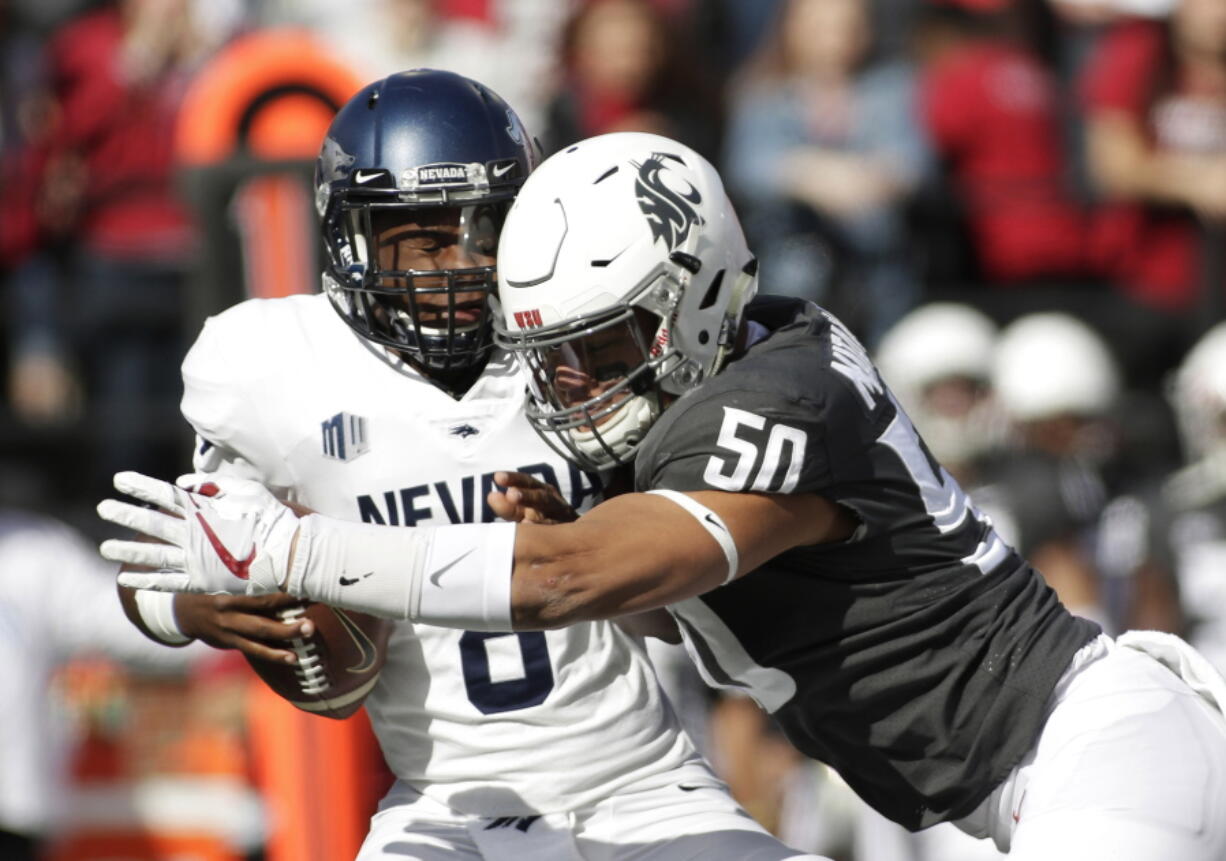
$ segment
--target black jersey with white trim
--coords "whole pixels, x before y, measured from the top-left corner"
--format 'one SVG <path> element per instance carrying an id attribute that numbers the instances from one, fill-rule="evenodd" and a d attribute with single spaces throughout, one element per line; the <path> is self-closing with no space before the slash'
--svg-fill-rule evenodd
<path id="1" fill-rule="evenodd" d="M 1051 691 L 1075 652 L 1098 632 L 1098 626 L 1067 613 L 1037 572 L 1001 540 L 953 479 L 934 460 L 857 341 L 838 320 L 810 303 L 763 297 L 749 307 L 748 316 L 772 332 L 716 376 L 671 406 L 651 430 L 636 458 L 636 489 L 717 490 L 737 492 L 816 493 L 853 511 L 861 525 L 846 542 L 795 548 L 729 585 L 670 608 L 708 682 L 745 691 L 769 710 L 797 749 L 834 767 L 863 798 L 884 814 L 913 830 L 968 814 L 1003 780 L 1036 740 Z"/>

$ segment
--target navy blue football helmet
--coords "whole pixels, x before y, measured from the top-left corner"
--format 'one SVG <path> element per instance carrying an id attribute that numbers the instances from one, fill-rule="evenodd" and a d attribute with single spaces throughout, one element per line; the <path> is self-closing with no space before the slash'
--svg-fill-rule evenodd
<path id="1" fill-rule="evenodd" d="M 506 210 L 537 160 L 534 145 L 514 111 L 489 88 L 460 75 L 433 69 L 398 73 L 364 87 L 338 112 L 327 133 L 315 168 L 316 201 L 325 246 L 324 289 L 341 317 L 361 336 L 399 352 L 427 371 L 463 370 L 479 364 L 491 348 L 490 298 L 496 287 L 495 252 Z"/>

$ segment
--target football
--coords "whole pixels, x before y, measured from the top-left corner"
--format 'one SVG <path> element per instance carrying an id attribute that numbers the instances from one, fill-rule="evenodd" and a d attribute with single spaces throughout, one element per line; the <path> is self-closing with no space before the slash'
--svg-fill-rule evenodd
<path id="1" fill-rule="evenodd" d="M 355 713 L 374 686 L 386 656 L 386 647 L 394 625 L 393 621 L 353 611 L 340 609 L 316 602 L 305 602 L 279 610 L 277 616 L 284 621 L 292 621 L 306 616 L 314 622 L 315 630 L 311 637 L 291 640 L 290 646 L 299 659 L 296 665 L 284 664 L 247 657 L 248 663 L 260 678 L 277 694 L 302 711 L 340 720 Z"/>

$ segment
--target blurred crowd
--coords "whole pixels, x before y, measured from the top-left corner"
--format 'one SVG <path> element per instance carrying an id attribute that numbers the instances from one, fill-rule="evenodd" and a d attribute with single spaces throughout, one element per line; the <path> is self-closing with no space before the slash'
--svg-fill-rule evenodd
<path id="1" fill-rule="evenodd" d="M 50 511 L 88 533 L 97 529 L 90 512 L 118 467 L 173 477 L 187 462 L 188 430 L 178 415 L 178 365 L 203 316 L 225 304 L 216 292 L 201 296 L 199 274 L 216 256 L 208 237 L 242 215 L 233 208 L 194 209 L 184 192 L 180 111 L 196 77 L 220 52 L 251 33 L 290 27 L 306 31 L 360 82 L 414 66 L 447 68 L 482 80 L 514 105 L 547 154 L 585 136 L 616 130 L 648 130 L 681 139 L 719 166 L 761 263 L 761 291 L 807 297 L 836 313 L 862 338 L 933 452 L 1076 611 L 1100 622 L 1108 632 L 1148 627 L 1181 633 L 1226 671 L 1226 136 L 1226 0 L 353 0 L 0 0 L 0 320 L 5 332 L 0 420 L 0 505 Z M 832 775 L 800 760 L 748 703 L 696 694 L 683 668 L 666 672 L 696 734 L 748 809 L 793 843 L 840 858 L 894 861 L 996 857 L 954 837 L 905 838 L 863 812 Z"/>

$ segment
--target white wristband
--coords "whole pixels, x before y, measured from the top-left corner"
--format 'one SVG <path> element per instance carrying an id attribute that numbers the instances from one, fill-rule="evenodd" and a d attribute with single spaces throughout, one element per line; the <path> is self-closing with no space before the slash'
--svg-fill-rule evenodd
<path id="1" fill-rule="evenodd" d="M 675 491 L 662 489 L 648 491 L 648 493 L 666 497 L 683 508 L 695 518 L 699 523 L 719 544 L 728 564 L 728 573 L 722 583 L 730 583 L 737 575 L 739 564 L 739 555 L 731 534 L 723 520 L 717 514 L 688 495 Z"/>
<path id="2" fill-rule="evenodd" d="M 412 618 L 431 624 L 479 631 L 512 632 L 511 599 L 511 583 L 514 557 L 515 523 L 496 523 L 435 527 L 417 590 L 418 604 L 412 610 Z"/>
<path id="3" fill-rule="evenodd" d="M 151 635 L 159 641 L 169 645 L 180 645 L 188 643 L 191 639 L 183 634 L 178 626 L 174 611 L 175 593 L 140 589 L 134 592 L 138 614 Z"/>
<path id="4" fill-rule="evenodd" d="M 512 631 L 510 593 L 516 524 L 502 523 L 403 528 L 355 523 L 314 514 L 300 519 L 298 543 L 286 586 L 290 594 L 380 616 L 468 630 L 507 632 Z"/>

